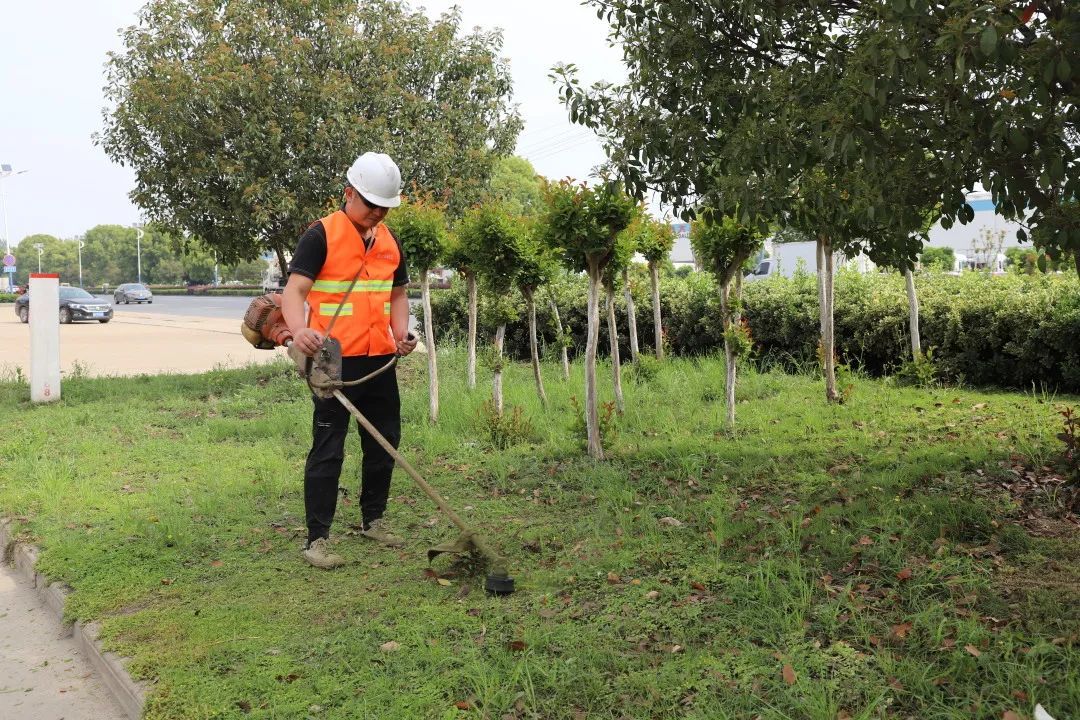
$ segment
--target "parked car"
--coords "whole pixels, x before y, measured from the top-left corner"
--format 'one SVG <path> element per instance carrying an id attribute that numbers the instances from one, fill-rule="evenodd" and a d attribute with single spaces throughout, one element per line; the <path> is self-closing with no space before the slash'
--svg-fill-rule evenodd
<path id="1" fill-rule="evenodd" d="M 59 323 L 67 324 L 79 320 L 96 320 L 101 323 L 108 323 L 113 317 L 113 307 L 108 301 L 100 300 L 81 288 L 62 285 L 59 289 Z M 16 298 L 15 311 L 21 322 L 28 323 L 30 312 L 30 296 L 28 292 Z"/>
<path id="2" fill-rule="evenodd" d="M 126 283 L 120 285 L 114 290 L 113 297 L 113 303 L 118 304 L 122 303 L 127 304 L 134 302 L 141 304 L 142 302 L 153 303 L 153 297 L 152 293 L 146 286 L 139 283 Z"/>

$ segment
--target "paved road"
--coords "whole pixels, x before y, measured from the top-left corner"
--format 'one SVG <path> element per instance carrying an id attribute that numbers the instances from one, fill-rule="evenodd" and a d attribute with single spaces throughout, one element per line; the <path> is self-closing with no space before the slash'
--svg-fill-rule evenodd
<path id="1" fill-rule="evenodd" d="M 114 311 L 118 319 L 128 315 L 146 314 L 229 319 L 240 322 L 252 298 L 248 297 L 176 296 L 155 295 L 153 303 L 135 304 L 114 304 Z M 410 322 L 410 329 L 415 330 L 416 326 L 415 309 L 420 301 L 411 299 L 410 303 L 415 312 Z M 111 301 L 112 297 L 98 294 L 97 297 Z"/>
<path id="2" fill-rule="evenodd" d="M 0 718 L 7 720 L 122 720 L 126 717 L 91 670 L 89 663 L 80 653 L 72 637 L 60 637 L 60 627 L 44 610 L 35 591 L 11 568 L 0 561 Z"/>

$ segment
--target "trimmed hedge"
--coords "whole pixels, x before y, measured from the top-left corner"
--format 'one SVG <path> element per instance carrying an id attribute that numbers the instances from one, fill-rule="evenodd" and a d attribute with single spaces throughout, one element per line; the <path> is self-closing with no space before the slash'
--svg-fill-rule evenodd
<path id="1" fill-rule="evenodd" d="M 978 385 L 1017 388 L 1045 387 L 1066 392 L 1080 392 L 1080 284 L 1074 274 L 1035 276 L 997 276 L 968 273 L 960 276 L 921 273 L 916 280 L 920 303 L 922 347 L 932 348 L 943 378 Z M 841 362 L 874 376 L 892 373 L 909 357 L 908 310 L 903 278 L 898 274 L 863 274 L 843 270 L 837 274 L 835 297 L 836 349 Z M 796 369 L 816 364 L 819 330 L 816 276 L 804 272 L 792 278 L 776 277 L 744 285 L 744 314 L 751 328 L 757 361 Z M 666 340 L 671 352 L 682 355 L 706 354 L 723 347 L 718 294 L 712 276 L 705 273 L 692 273 L 686 277 L 666 276 L 660 280 Z M 572 353 L 584 352 L 587 284 L 584 276 L 563 279 L 552 288 L 558 300 L 560 313 L 573 338 Z M 442 342 L 464 338 L 466 324 L 466 300 L 464 283 L 455 282 L 451 289 L 433 296 L 436 335 Z M 643 348 L 652 347 L 653 331 L 649 282 L 643 270 L 636 268 L 633 288 L 639 336 Z M 508 325 L 505 352 L 523 360 L 528 358 L 528 342 L 524 320 Z M 544 295 L 538 305 L 539 333 L 549 356 L 557 352 L 553 318 Z M 624 298 L 619 291 L 616 304 L 623 350 L 628 355 Z M 606 323 L 601 323 L 601 349 L 607 348 Z M 493 332 L 484 322 L 482 306 L 481 325 L 486 335 Z M 525 303 L 518 299 L 523 319 Z"/>
<path id="2" fill-rule="evenodd" d="M 0 303 L 14 303 L 18 296 L 13 293 L 0 293 Z"/>

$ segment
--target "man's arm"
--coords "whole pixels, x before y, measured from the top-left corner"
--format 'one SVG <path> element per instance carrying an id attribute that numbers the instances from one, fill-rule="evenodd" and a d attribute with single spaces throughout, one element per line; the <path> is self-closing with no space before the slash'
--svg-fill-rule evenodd
<path id="1" fill-rule="evenodd" d="M 293 335 L 294 344 L 306 355 L 313 356 L 322 345 L 323 337 L 319 332 L 307 326 L 304 304 L 314 282 L 312 279 L 293 272 L 289 277 L 282 294 L 282 310 L 285 321 Z"/>
<path id="2" fill-rule="evenodd" d="M 408 340 L 408 329 L 410 317 L 410 310 L 406 286 L 392 287 L 391 296 L 391 311 L 390 324 L 393 336 L 396 342 L 398 354 L 402 356 L 409 354 L 416 347 L 416 339 Z"/>

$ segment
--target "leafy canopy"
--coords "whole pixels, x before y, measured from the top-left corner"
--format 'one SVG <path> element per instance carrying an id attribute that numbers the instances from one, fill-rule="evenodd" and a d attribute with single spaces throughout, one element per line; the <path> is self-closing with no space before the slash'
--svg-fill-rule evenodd
<path id="1" fill-rule="evenodd" d="M 404 203 L 386 216 L 386 223 L 394 232 L 402 244 L 409 265 L 414 269 L 421 272 L 430 270 L 437 265 L 445 250 L 447 238 L 446 218 L 443 209 L 429 200 L 420 199 Z"/>
<path id="2" fill-rule="evenodd" d="M 511 99 L 510 69 L 499 56 L 502 40 L 499 32 L 461 32 L 461 15 L 456 9 L 433 21 L 398 0 L 373 0 L 361 4 L 326 0 L 149 0 L 140 12 L 138 23 L 122 32 L 124 50 L 110 55 L 107 71 L 105 126 L 96 139 L 111 159 L 135 170 L 136 184 L 130 197 L 146 216 L 171 234 L 197 237 L 216 249 L 223 261 L 253 258 L 268 248 L 282 258 L 310 222 L 334 206 L 344 184 L 344 171 L 363 150 L 387 151 L 399 165 L 407 185 L 444 197 L 453 215 L 479 199 L 497 158 L 511 151 L 522 124 Z"/>

